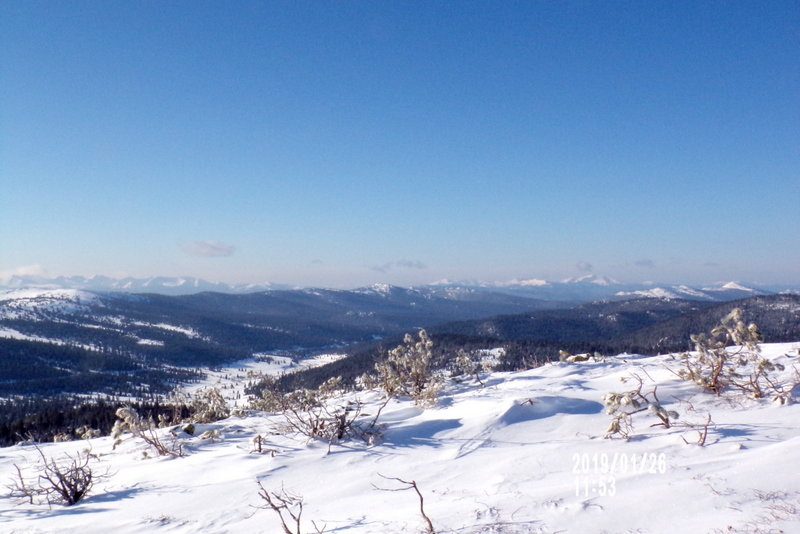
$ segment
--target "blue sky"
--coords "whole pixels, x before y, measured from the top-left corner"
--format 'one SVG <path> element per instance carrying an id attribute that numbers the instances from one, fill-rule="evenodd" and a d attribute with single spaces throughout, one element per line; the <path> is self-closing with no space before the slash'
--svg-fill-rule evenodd
<path id="1" fill-rule="evenodd" d="M 404 285 L 451 279 L 563 278 L 592 272 L 621 280 L 702 283 L 731 279 L 766 284 L 800 282 L 800 2 L 112 2 L 0 1 L 0 273 L 44 272 L 50 275 L 187 275 L 228 282 L 269 282 L 346 287 L 383 281 Z"/>

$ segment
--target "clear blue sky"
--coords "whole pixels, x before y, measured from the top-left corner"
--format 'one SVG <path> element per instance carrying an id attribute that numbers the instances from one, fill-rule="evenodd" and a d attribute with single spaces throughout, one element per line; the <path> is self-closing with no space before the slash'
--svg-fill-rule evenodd
<path id="1" fill-rule="evenodd" d="M 43 271 L 50 275 L 187 275 L 228 282 L 270 282 L 347 287 L 383 281 L 404 285 L 448 279 L 562 278 L 592 272 L 622 280 L 699 283 L 730 279 L 766 283 L 800 283 L 800 2 L 533 2 L 379 2 L 1 1 L 0 9 L 0 273 Z"/>

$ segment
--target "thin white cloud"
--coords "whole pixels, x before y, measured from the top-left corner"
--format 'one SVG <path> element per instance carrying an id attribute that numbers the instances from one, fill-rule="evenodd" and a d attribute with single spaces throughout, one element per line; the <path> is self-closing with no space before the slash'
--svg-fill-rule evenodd
<path id="1" fill-rule="evenodd" d="M 653 260 L 647 259 L 643 259 L 635 262 L 634 261 L 634 265 L 638 267 L 649 268 L 654 268 L 655 264 Z"/>
<path id="2" fill-rule="evenodd" d="M 495 282 L 494 285 L 498 287 L 506 287 L 519 286 L 536 287 L 550 285 L 546 280 L 538 279 L 519 279 L 515 278 L 509 281 L 499 282 Z"/>
<path id="3" fill-rule="evenodd" d="M 576 267 L 579 272 L 588 273 L 593 271 L 593 265 L 590 263 L 583 261 L 576 263 Z"/>
<path id="4" fill-rule="evenodd" d="M 21 266 L 10 270 L 0 271 L 0 283 L 5 284 L 9 283 L 13 277 L 17 276 L 20 277 L 42 277 L 46 276 L 47 272 L 41 265 L 37 264 L 31 264 L 33 265 Z"/>
<path id="5" fill-rule="evenodd" d="M 229 244 L 213 241 L 192 241 L 194 242 L 184 243 L 182 246 L 183 251 L 187 254 L 194 257 L 221 257 L 230 256 L 234 254 L 236 247 Z"/>

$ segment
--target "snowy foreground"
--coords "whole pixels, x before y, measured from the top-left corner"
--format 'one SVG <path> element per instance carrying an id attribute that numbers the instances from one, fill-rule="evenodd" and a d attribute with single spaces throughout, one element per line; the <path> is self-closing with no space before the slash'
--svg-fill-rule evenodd
<path id="1" fill-rule="evenodd" d="M 200 426 L 197 432 L 216 429 L 221 437 L 203 439 L 183 434 L 187 455 L 181 458 L 141 457 L 146 445 L 129 438 L 113 452 L 111 437 L 41 446 L 46 455 L 54 457 L 90 447 L 99 458 L 94 470 L 112 475 L 99 482 L 88 499 L 72 507 L 32 505 L 7 498 L 0 499 L 0 533 L 282 533 L 282 527 L 274 511 L 261 508 L 257 481 L 270 490 L 284 490 L 303 497 L 302 532 L 367 533 L 420 533 L 425 527 L 414 491 L 387 492 L 375 488 L 396 488 L 399 484 L 380 476 L 415 480 L 425 499 L 424 507 L 438 533 L 800 533 L 800 403 L 782 406 L 735 397 L 716 398 L 677 378 L 666 366 L 677 365 L 666 356 L 651 357 L 622 355 L 602 362 L 558 363 L 525 372 L 492 374 L 484 379 L 485 388 L 474 382 L 448 383 L 436 408 L 422 410 L 402 398 L 384 408 L 385 438 L 379 445 L 351 442 L 332 445 L 274 433 L 282 417 L 257 413 Z M 658 420 L 645 413 L 636 415 L 631 440 L 602 439 L 610 420 L 600 400 L 606 392 L 631 389 L 619 380 L 635 372 L 658 383 L 658 396 L 667 409 L 679 412 L 682 423 L 703 423 L 710 412 L 713 422 L 705 446 L 698 446 L 699 430 L 681 425 L 669 429 L 649 427 Z M 0 478 L 4 484 L 12 478 L 15 465 L 32 465 L 38 454 L 32 445 L 0 449 Z M 800 343 L 763 345 L 764 354 L 788 365 L 800 363 Z M 370 405 L 382 399 L 377 391 L 358 395 Z M 256 435 L 266 436 L 262 454 L 252 452 Z"/>

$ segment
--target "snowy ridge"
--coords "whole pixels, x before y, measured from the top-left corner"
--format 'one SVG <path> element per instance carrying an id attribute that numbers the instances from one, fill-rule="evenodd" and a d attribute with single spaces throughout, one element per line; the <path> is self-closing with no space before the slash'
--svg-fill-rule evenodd
<path id="1" fill-rule="evenodd" d="M 623 297 L 635 297 L 673 299 L 680 298 L 678 294 L 663 288 L 652 288 L 654 289 L 625 292 L 617 292 L 614 296 Z"/>
<path id="2" fill-rule="evenodd" d="M 48 289 L 27 288 L 14 290 L 0 291 L 0 319 L 14 319 L 30 317 L 32 315 L 46 315 L 50 313 L 72 313 L 89 311 L 90 306 L 102 305 L 99 296 L 89 292 L 75 289 Z"/>
<path id="3" fill-rule="evenodd" d="M 97 295 L 89 292 L 75 289 L 57 289 L 35 288 L 24 288 L 19 289 L 0 291 L 0 302 L 7 301 L 15 301 L 26 302 L 40 306 L 50 301 L 84 303 L 90 303 L 98 299 Z"/>
<path id="4" fill-rule="evenodd" d="M 425 510 L 439 533 L 484 534 L 641 532 L 651 534 L 738 532 L 794 532 L 800 518 L 800 481 L 795 468 L 800 462 L 800 403 L 784 406 L 744 399 L 731 402 L 699 391 L 694 385 L 677 379 L 666 367 L 675 364 L 666 356 L 623 356 L 579 364 L 556 363 L 524 372 L 485 375 L 485 388 L 473 382 L 448 383 L 437 407 L 422 411 L 405 398 L 391 401 L 382 412 L 385 440 L 373 446 L 354 441 L 331 445 L 275 432 L 283 418 L 260 412 L 199 426 L 195 434 L 216 429 L 219 438 L 202 438 L 181 434 L 188 456 L 179 459 L 141 458 L 145 445 L 130 438 L 113 452 L 111 438 L 96 438 L 89 443 L 101 470 L 110 469 L 111 479 L 99 481 L 92 496 L 72 509 L 16 503 L 10 499 L 0 499 L 0 512 L 6 532 L 113 533 L 166 532 L 179 534 L 260 532 L 274 533 L 282 530 L 274 512 L 258 508 L 257 481 L 274 492 L 283 488 L 305 500 L 301 532 L 315 532 L 312 522 L 338 534 L 396 534 L 422 531 L 419 504 L 413 492 L 383 492 L 374 487 L 393 488 L 381 475 L 415 481 L 425 498 Z M 680 421 L 697 424 L 711 414 L 713 421 L 705 447 L 697 446 L 698 430 L 677 425 L 669 429 L 649 427 L 652 417 L 642 413 L 630 441 L 601 439 L 610 420 L 600 401 L 605 393 L 630 388 L 619 380 L 634 373 L 654 378 L 664 407 L 680 412 Z M 37 453 L 30 445 L 3 449 L 0 472 L 13 473 L 13 464 L 32 465 Z M 799 343 L 764 345 L 763 354 L 790 367 L 798 362 Z M 370 414 L 384 398 L 377 392 L 343 393 L 336 402 L 361 398 Z M 55 456 L 87 448 L 85 441 L 42 445 L 45 454 Z M 262 435 L 265 454 L 254 453 L 253 438 Z"/>
<path id="5" fill-rule="evenodd" d="M 603 276 L 599 276 L 592 274 L 588 274 L 578 277 L 565 279 L 560 282 L 564 284 L 582 284 L 589 283 L 601 286 L 619 285 L 620 282 L 609 277 Z"/>
<path id="6" fill-rule="evenodd" d="M 762 293 L 754 289 L 745 287 L 734 282 L 730 282 L 717 287 L 704 288 L 701 290 L 684 285 L 671 286 L 666 288 L 662 287 L 630 291 L 620 291 L 614 294 L 618 297 L 635 298 L 691 299 L 694 300 L 718 300 L 720 296 L 727 293 L 734 298 L 744 298 Z"/>

